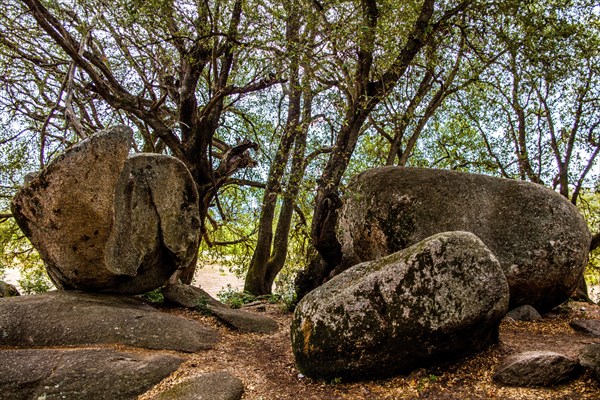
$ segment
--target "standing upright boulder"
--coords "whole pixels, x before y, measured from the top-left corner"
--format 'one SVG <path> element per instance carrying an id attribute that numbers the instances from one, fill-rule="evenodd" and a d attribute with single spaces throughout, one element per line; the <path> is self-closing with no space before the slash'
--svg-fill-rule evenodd
<path id="1" fill-rule="evenodd" d="M 176 269 L 185 267 L 195 260 L 195 253 L 198 247 L 200 222 L 198 193 L 190 173 L 182 162 L 170 156 L 144 154 L 128 158 L 132 137 L 132 130 L 125 126 L 118 126 L 95 134 L 67 150 L 21 188 L 13 199 L 12 208 L 17 223 L 39 252 L 55 285 L 61 289 L 138 294 L 151 290 L 163 284 Z"/>
<path id="2" fill-rule="evenodd" d="M 352 179 L 347 189 L 337 223 L 337 237 L 341 245 L 343 261 L 337 270 L 342 270 L 357 263 L 382 257 L 407 247 L 439 232 L 458 230 L 471 232 L 480 238 L 497 257 L 509 282 L 511 308 L 528 304 L 544 312 L 567 300 L 575 288 L 586 264 L 591 237 L 587 225 L 579 212 L 566 198 L 543 186 L 527 182 L 445 170 L 393 167 L 383 167 L 365 171 Z"/>
<path id="3" fill-rule="evenodd" d="M 456 358 L 482 349 L 498 340 L 498 327 L 508 308 L 508 284 L 496 258 L 477 236 L 467 232 L 448 232 L 435 235 L 406 249 L 380 259 L 359 264 L 343 272 L 305 296 L 296 307 L 291 327 L 292 347 L 299 370 L 310 377 L 328 380 L 338 378 L 351 379 L 379 378 L 405 372 L 440 361 Z"/>

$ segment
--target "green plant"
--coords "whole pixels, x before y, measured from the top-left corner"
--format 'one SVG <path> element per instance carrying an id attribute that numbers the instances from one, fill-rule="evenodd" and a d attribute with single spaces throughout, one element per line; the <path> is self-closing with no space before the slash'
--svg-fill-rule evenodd
<path id="1" fill-rule="evenodd" d="M 21 270 L 21 277 L 18 281 L 22 294 L 33 294 L 46 292 L 54 288 L 54 287 L 47 274 L 43 265 L 39 264 Z"/>
<path id="2" fill-rule="evenodd" d="M 146 300 L 152 303 L 159 304 L 165 303 L 164 302 L 164 296 L 162 292 L 162 288 L 158 288 L 143 294 L 141 297 Z"/>
<path id="3" fill-rule="evenodd" d="M 217 293 L 217 296 L 220 301 L 228 305 L 232 308 L 239 308 L 246 304 L 250 303 L 257 300 L 257 297 L 253 295 L 246 292 L 240 292 L 231 287 L 232 286 L 228 284 L 226 288 Z"/>
<path id="4" fill-rule="evenodd" d="M 196 309 L 200 314 L 205 315 L 212 315 L 212 311 L 209 307 L 208 298 L 204 296 L 200 296 L 197 301 Z"/>

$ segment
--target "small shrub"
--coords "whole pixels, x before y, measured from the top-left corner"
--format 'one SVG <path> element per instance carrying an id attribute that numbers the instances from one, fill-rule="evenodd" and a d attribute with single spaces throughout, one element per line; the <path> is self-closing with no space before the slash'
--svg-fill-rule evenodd
<path id="1" fill-rule="evenodd" d="M 217 297 L 222 303 L 226 304 L 232 308 L 239 308 L 246 304 L 250 303 L 257 300 L 257 297 L 249 293 L 236 291 L 231 285 L 227 285 L 227 287 L 217 293 Z"/>
<path id="2" fill-rule="evenodd" d="M 204 296 L 200 296 L 197 303 L 196 308 L 196 309 L 200 314 L 205 315 L 212 315 L 212 311 L 210 309 L 208 305 L 208 298 Z"/>
<path id="3" fill-rule="evenodd" d="M 164 302 L 164 296 L 162 292 L 162 288 L 158 288 L 143 294 L 141 297 L 146 300 L 152 303 L 157 304 L 163 304 Z"/>

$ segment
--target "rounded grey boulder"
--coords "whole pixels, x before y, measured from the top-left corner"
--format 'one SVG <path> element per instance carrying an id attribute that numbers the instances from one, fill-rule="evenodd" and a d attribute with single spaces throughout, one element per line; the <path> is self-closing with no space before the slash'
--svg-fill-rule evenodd
<path id="1" fill-rule="evenodd" d="M 50 277 L 58 288 L 134 294 L 147 292 L 160 286 L 179 268 L 187 267 L 194 259 L 198 245 L 200 220 L 198 193 L 191 175 L 183 163 L 173 157 L 150 154 L 143 154 L 128 158 L 132 134 L 131 128 L 118 126 L 98 133 L 82 141 L 51 162 L 38 174 L 30 178 L 14 197 L 12 204 L 13 215 L 23 231 L 40 253 Z"/>
<path id="2" fill-rule="evenodd" d="M 324 379 L 362 379 L 372 377 L 378 378 L 404 372 L 442 360 L 450 359 L 480 350 L 498 339 L 498 326 L 508 307 L 508 286 L 497 259 L 475 235 L 467 232 L 448 232 L 436 235 L 403 250 L 378 260 L 362 263 L 350 268 L 311 292 L 302 299 L 295 310 L 291 331 L 293 351 L 300 371 L 310 377 Z"/>
<path id="3" fill-rule="evenodd" d="M 391 254 L 439 232 L 460 230 L 471 232 L 478 236 L 497 257 L 509 283 L 511 308 L 528 304 L 543 312 L 549 310 L 567 300 L 575 288 L 586 263 L 591 237 L 586 224 L 578 210 L 566 199 L 557 193 L 540 185 L 527 182 L 442 170 L 396 167 L 383 167 L 369 170 L 354 177 L 347 189 L 337 225 L 337 237 L 342 247 L 343 262 L 338 269 Z"/>

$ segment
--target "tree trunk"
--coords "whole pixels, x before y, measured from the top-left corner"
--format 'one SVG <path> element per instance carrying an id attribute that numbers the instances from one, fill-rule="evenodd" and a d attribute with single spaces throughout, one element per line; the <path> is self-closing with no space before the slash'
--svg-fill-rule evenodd
<path id="1" fill-rule="evenodd" d="M 283 202 L 278 220 L 273 247 L 273 252 L 267 264 L 265 275 L 265 286 L 271 288 L 277 276 L 283 267 L 287 258 L 290 228 L 297 197 L 307 164 L 304 159 L 309 126 L 311 119 L 311 108 L 312 98 L 310 94 L 310 85 L 304 92 L 304 102 L 303 121 L 301 130 L 296 137 L 289 181 L 284 195 Z"/>
<path id="2" fill-rule="evenodd" d="M 289 95 L 289 105 L 285 131 L 280 142 L 276 155 L 269 172 L 266 188 L 264 193 L 258 232 L 257 245 L 253 254 L 245 280 L 244 291 L 256 295 L 271 294 L 272 281 L 268 283 L 267 274 L 268 266 L 271 256 L 273 237 L 273 224 L 278 197 L 281 191 L 282 180 L 289 157 L 292 146 L 299 129 L 300 122 L 302 89 L 300 88 L 299 75 L 299 54 L 297 47 L 300 24 L 299 18 L 292 4 L 292 8 L 289 12 L 286 33 L 288 45 L 288 51 L 291 56 L 290 73 L 288 89 Z"/>

